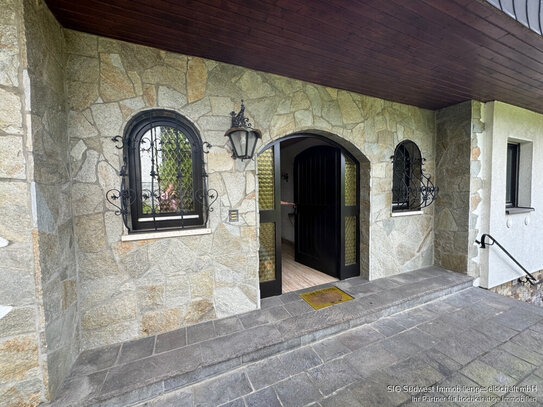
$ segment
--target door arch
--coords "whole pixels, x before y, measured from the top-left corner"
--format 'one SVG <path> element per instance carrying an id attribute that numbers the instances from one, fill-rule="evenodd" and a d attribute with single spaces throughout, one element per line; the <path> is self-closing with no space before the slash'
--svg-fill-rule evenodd
<path id="1" fill-rule="evenodd" d="M 359 275 L 367 276 L 369 251 L 368 241 L 361 242 L 368 234 L 366 229 L 369 224 L 369 161 L 356 147 L 346 148 L 347 141 L 342 139 L 340 144 L 337 136 L 303 132 L 294 134 L 277 139 L 263 147 L 257 156 L 258 200 L 260 221 L 259 238 L 260 243 L 259 256 L 259 273 L 261 297 L 266 297 L 282 293 L 281 230 L 281 194 L 280 190 L 281 170 L 281 143 L 298 139 L 311 139 L 327 145 L 335 152 L 334 164 L 337 171 L 335 201 L 337 205 L 336 219 L 337 223 L 334 236 L 327 236 L 332 246 L 337 245 L 336 258 L 327 260 L 335 262 L 338 278 L 342 279 Z M 306 176 L 311 177 L 312 169 L 317 167 L 317 162 L 306 166 Z M 298 210 L 308 210 L 307 199 L 312 200 L 309 195 Z M 298 212 L 295 222 L 302 224 L 302 218 Z M 299 193 L 308 193 L 306 178 L 304 188 Z M 306 160 L 311 161 L 311 152 L 305 154 Z M 301 248 L 297 241 L 295 249 Z M 361 188 L 361 178 L 365 187 Z M 296 256 L 296 261 L 304 262 Z M 299 235 L 298 226 L 296 234 Z"/>

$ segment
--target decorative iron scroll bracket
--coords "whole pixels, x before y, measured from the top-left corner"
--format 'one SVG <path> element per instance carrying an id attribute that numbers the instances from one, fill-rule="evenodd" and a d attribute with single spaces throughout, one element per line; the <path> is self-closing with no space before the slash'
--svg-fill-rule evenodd
<path id="1" fill-rule="evenodd" d="M 430 206 L 437 198 L 439 191 L 439 187 L 432 182 L 432 176 L 424 171 L 424 166 L 425 158 L 419 158 L 410 161 L 408 166 L 410 174 L 406 174 L 405 170 L 406 166 L 405 163 L 398 163 L 394 162 L 396 156 L 392 156 L 395 172 L 396 170 L 395 178 L 401 180 L 400 185 L 393 188 L 393 195 L 400 196 L 408 203 L 408 209 L 413 210 L 418 210 Z"/>
<path id="2" fill-rule="evenodd" d="M 243 128 L 252 128 L 252 124 L 250 122 L 249 124 L 249 119 L 244 116 L 244 114 L 245 108 L 243 98 L 241 101 L 241 107 L 240 111 L 236 114 L 233 110 L 230 114 L 232 118 L 231 127 L 234 128 L 238 127 Z"/>

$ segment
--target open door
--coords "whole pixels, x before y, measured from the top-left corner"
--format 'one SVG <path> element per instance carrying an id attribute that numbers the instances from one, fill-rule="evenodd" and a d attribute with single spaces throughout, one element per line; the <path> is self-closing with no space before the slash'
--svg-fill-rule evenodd
<path id="1" fill-rule="evenodd" d="M 297 211 L 295 227 L 295 261 L 339 279 L 339 272 L 340 240 L 339 236 L 340 196 L 340 149 L 329 146 L 317 146 L 306 149 L 296 156 L 294 166 L 294 194 Z"/>
<path id="2" fill-rule="evenodd" d="M 360 275 L 360 232 L 359 219 L 360 197 L 359 165 L 355 160 L 344 152 L 342 152 L 340 163 L 340 220 L 339 224 L 340 250 L 339 280 Z"/>
<path id="3" fill-rule="evenodd" d="M 257 170 L 259 194 L 258 199 L 260 216 L 259 239 L 259 272 L 261 298 L 282 294 L 281 261 L 281 217 L 280 194 L 280 144 L 276 143 L 261 153 L 257 159 Z"/>

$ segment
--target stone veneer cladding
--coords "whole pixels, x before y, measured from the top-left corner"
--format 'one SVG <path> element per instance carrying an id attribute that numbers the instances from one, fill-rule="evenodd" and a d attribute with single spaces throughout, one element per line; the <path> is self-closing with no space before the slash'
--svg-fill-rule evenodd
<path id="1" fill-rule="evenodd" d="M 33 217 L 35 206 L 34 182 L 35 172 L 33 150 L 31 98 L 27 50 L 26 23 L 28 3 L 23 8 L 23 0 L 4 0 L 0 9 L 0 225 L 0 236 L 5 242 L 0 249 L 0 305 L 12 307 L 10 311 L 0 319 L 0 406 L 34 406 L 48 398 L 48 368 L 41 272 L 39 256 L 40 244 L 36 221 Z"/>
<path id="2" fill-rule="evenodd" d="M 64 31 L 43 2 L 29 0 L 24 2 L 28 66 L 30 80 L 32 140 L 34 167 L 34 175 L 37 239 L 45 321 L 45 339 L 47 346 L 47 358 L 49 391 L 53 394 L 71 368 L 79 353 L 79 316 L 77 298 L 77 275 L 71 195 L 71 181 L 65 93 L 64 86 L 64 73 L 66 62 Z"/>
<path id="3" fill-rule="evenodd" d="M 435 205 L 435 264 L 454 271 L 467 273 L 468 256 L 470 179 L 470 159 L 472 102 L 469 101 L 436 111 L 436 181 L 440 189 Z"/>
<path id="4" fill-rule="evenodd" d="M 346 146 L 362 161 L 361 181 L 363 201 L 362 214 L 362 274 L 373 279 L 429 265 L 433 263 L 433 208 L 427 208 L 421 216 L 391 217 L 392 154 L 397 143 L 407 138 L 417 142 L 427 160 L 427 169 L 432 174 L 434 161 L 434 112 L 199 58 L 186 56 L 66 30 L 68 60 L 65 80 L 69 107 L 68 120 L 73 176 L 72 196 L 79 263 L 81 326 L 81 346 L 86 349 L 254 309 L 258 302 L 258 286 L 256 185 L 254 162 L 232 161 L 223 133 L 230 127 L 230 111 L 239 109 L 239 100 L 244 98 L 250 120 L 263 132 L 263 145 L 294 132 L 310 131 L 329 136 Z M 104 198 L 105 191 L 119 185 L 120 154 L 110 138 L 123 132 L 124 125 L 136 112 L 155 107 L 170 108 L 184 115 L 196 125 L 203 140 L 214 145 L 206 160 L 210 187 L 218 190 L 219 196 L 210 219 L 210 235 L 122 243 L 123 225 Z M 227 209 L 240 209 L 240 223 L 227 223 Z"/>
<path id="5" fill-rule="evenodd" d="M 79 351 L 250 310 L 258 307 L 258 236 L 257 185 L 254 162 L 232 161 L 223 133 L 230 125 L 230 111 L 239 109 L 239 100 L 244 98 L 250 119 L 263 133 L 263 145 L 295 132 L 312 132 L 332 138 L 350 150 L 361 162 L 361 276 L 374 279 L 433 264 L 433 206 L 416 216 L 391 217 L 392 156 L 396 143 L 408 138 L 421 148 L 429 174 L 434 172 L 435 112 L 208 60 L 181 55 L 62 29 L 41 0 L 5 0 L 0 11 L 0 144 L 0 236 L 10 242 L 2 248 L 0 304 L 15 307 L 0 322 L 0 397 L 2 403 L 35 405 L 51 396 L 68 371 Z M 196 125 L 203 140 L 214 146 L 206 157 L 210 186 L 220 192 L 209 222 L 211 234 L 121 243 L 123 225 L 103 196 L 108 189 L 119 186 L 120 155 L 110 137 L 123 133 L 124 126 L 135 113 L 156 107 L 179 111 Z M 241 222 L 227 222 L 228 209 L 239 209 Z"/>

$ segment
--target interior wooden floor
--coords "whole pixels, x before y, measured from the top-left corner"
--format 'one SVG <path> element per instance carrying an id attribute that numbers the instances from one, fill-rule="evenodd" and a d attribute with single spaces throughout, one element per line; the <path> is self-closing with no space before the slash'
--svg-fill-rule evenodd
<path id="1" fill-rule="evenodd" d="M 292 244 L 287 242 L 282 242 L 282 292 L 284 293 L 298 290 L 314 286 L 331 282 L 338 281 L 338 279 L 297 262 L 294 259 L 294 248 Z"/>

